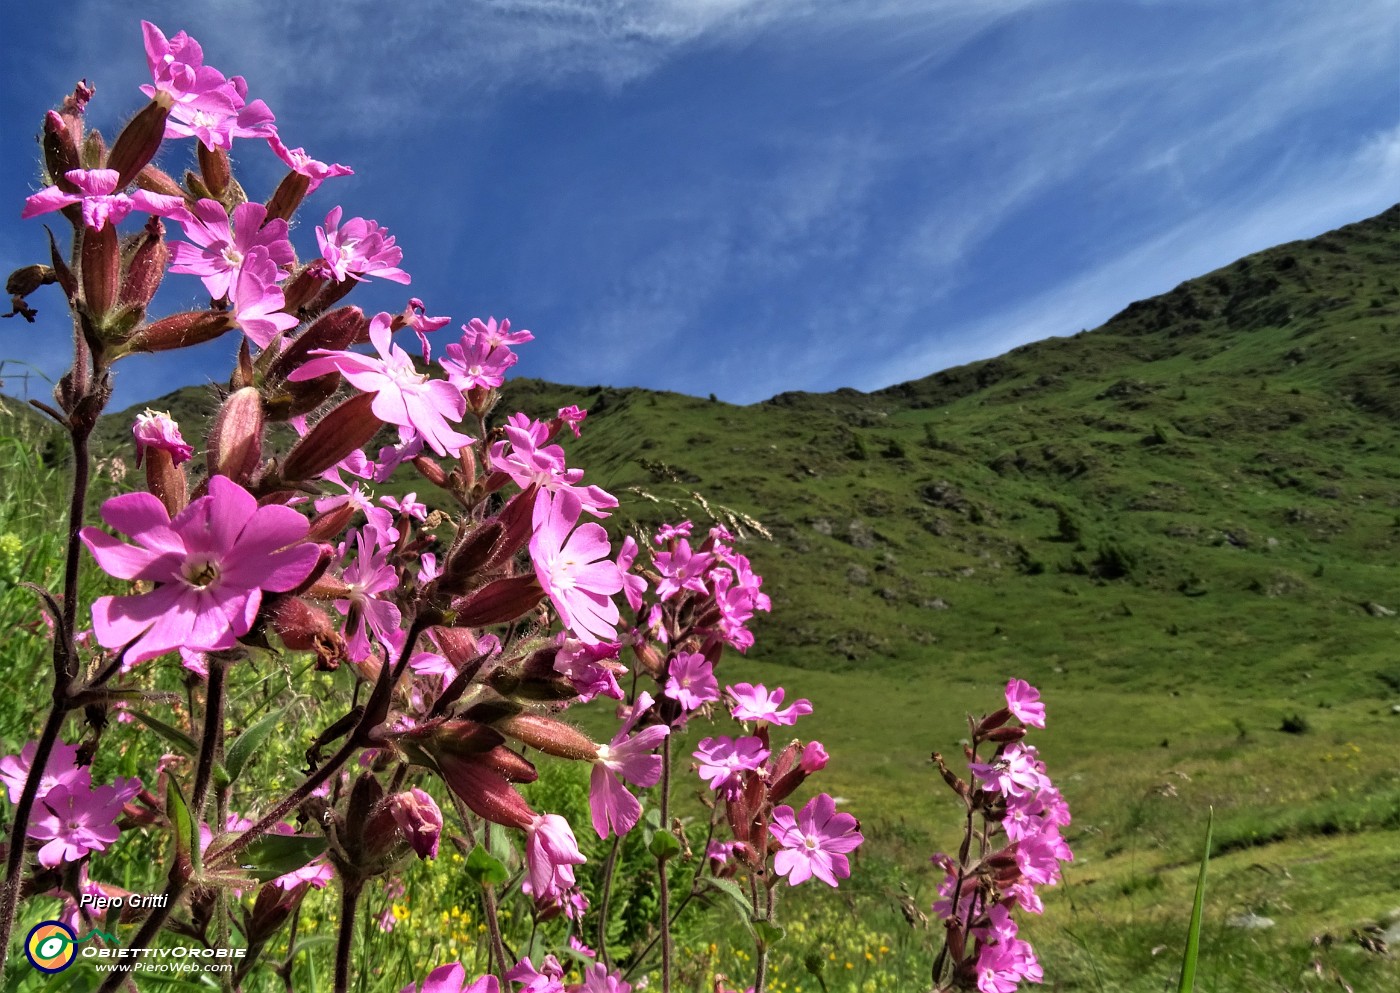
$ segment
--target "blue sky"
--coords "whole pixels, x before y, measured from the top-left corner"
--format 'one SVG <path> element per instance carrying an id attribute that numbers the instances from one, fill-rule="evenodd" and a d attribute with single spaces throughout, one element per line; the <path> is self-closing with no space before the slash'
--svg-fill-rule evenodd
<path id="1" fill-rule="evenodd" d="M 379 220 L 399 239 L 412 287 L 376 282 L 350 298 L 367 309 L 399 310 L 410 293 L 458 322 L 493 314 L 536 332 L 516 372 L 568 383 L 648 386 L 748 403 L 785 390 L 874 389 L 1102 322 L 1124 306 L 1253 251 L 1373 215 L 1400 199 L 1400 6 L 1393 0 L 1077 0 L 537 0 L 297 3 L 245 0 L 130 3 L 83 0 L 53 9 L 32 3 L 7 13 L 0 109 L 7 138 L 0 165 L 0 263 L 5 272 L 43 257 L 42 227 L 17 220 L 23 197 L 38 188 L 31 138 L 45 112 L 83 75 L 99 87 L 89 118 L 106 133 L 138 107 L 146 73 L 138 20 L 197 37 L 207 60 L 271 105 L 286 144 L 355 168 L 356 176 L 330 181 L 307 202 L 293 237 L 304 256 L 315 251 L 314 226 L 333 205 Z M 226 375 L 231 339 L 182 354 L 125 361 L 118 371 L 118 406 Z M 62 369 L 68 339 L 56 292 L 46 294 L 39 323 L 0 322 L 0 358 L 24 359 L 53 376 Z M 246 142 L 235 161 L 252 196 L 267 196 L 282 168 L 260 142 Z M 171 305 L 199 306 L 199 280 L 172 276 Z M 186 146 L 163 152 L 162 165 L 183 167 Z"/>

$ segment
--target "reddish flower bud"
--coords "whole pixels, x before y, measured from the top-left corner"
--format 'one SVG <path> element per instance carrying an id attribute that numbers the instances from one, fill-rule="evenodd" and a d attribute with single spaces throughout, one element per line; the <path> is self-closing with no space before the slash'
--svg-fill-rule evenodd
<path id="1" fill-rule="evenodd" d="M 980 736 L 1007 723 L 1012 716 L 1012 712 L 1007 708 L 1002 708 L 984 717 L 974 730 L 975 735 Z"/>
<path id="2" fill-rule="evenodd" d="M 289 313 L 296 313 L 308 309 L 312 301 L 320 291 L 328 277 L 321 269 L 317 261 L 293 271 L 292 277 L 283 284 L 284 298 L 284 310 Z"/>
<path id="3" fill-rule="evenodd" d="M 448 754 L 438 758 L 438 766 L 448 786 L 473 812 L 491 822 L 521 829 L 527 828 L 534 822 L 536 814 L 505 778 L 479 761 Z"/>
<path id="4" fill-rule="evenodd" d="M 129 258 L 119 294 L 119 301 L 124 304 L 148 305 L 160 286 L 169 263 L 170 251 L 164 239 L 164 228 L 160 218 L 152 216 L 148 221 Z"/>
<path id="5" fill-rule="evenodd" d="M 282 927 L 295 910 L 310 887 L 310 883 L 303 882 L 290 889 L 285 889 L 272 881 L 259 888 L 251 913 L 247 917 L 246 937 L 249 947 L 257 947 L 273 937 Z"/>
<path id="6" fill-rule="evenodd" d="M 515 751 L 502 745 L 491 749 L 479 756 L 479 760 L 513 783 L 532 783 L 538 780 L 538 772 L 534 765 Z"/>
<path id="7" fill-rule="evenodd" d="M 358 509 L 354 504 L 347 502 L 335 506 L 330 510 L 311 519 L 307 539 L 315 541 L 329 541 L 339 536 Z"/>
<path id="8" fill-rule="evenodd" d="M 235 391 L 222 404 L 212 423 L 208 440 L 207 457 L 209 475 L 223 475 L 244 486 L 260 461 L 264 420 L 260 395 L 256 388 L 249 386 Z"/>
<path id="9" fill-rule="evenodd" d="M 163 449 L 152 448 L 147 452 L 145 467 L 148 492 L 157 497 L 169 513 L 173 517 L 188 504 L 188 481 L 184 470 L 176 464 L 171 453 Z"/>
<path id="10" fill-rule="evenodd" d="M 121 253 L 115 226 L 108 222 L 99 230 L 83 227 L 80 274 L 82 279 L 84 299 L 89 315 L 99 324 L 113 308 L 119 296 L 121 277 Z"/>
<path id="11" fill-rule="evenodd" d="M 187 192 L 180 186 L 176 180 L 167 173 L 153 165 L 147 165 L 138 174 L 134 182 L 139 188 L 162 195 L 188 198 Z"/>
<path id="12" fill-rule="evenodd" d="M 267 608 L 269 625 L 287 648 L 296 651 L 311 651 L 316 654 L 318 671 L 334 671 L 345 657 L 344 642 L 328 614 L 320 608 L 297 596 L 286 596 L 275 599 Z"/>
<path id="13" fill-rule="evenodd" d="M 227 152 L 221 148 L 210 149 L 202 142 L 196 142 L 197 155 L 204 186 L 216 199 L 221 198 L 228 189 L 231 178 L 231 171 Z"/>
<path id="14" fill-rule="evenodd" d="M 155 98 L 130 121 L 118 136 L 107 159 L 107 167 L 118 172 L 118 189 L 124 188 L 151 162 L 162 141 L 166 122 L 173 99 L 165 92 L 158 92 Z"/>
<path id="15" fill-rule="evenodd" d="M 281 181 L 266 205 L 268 221 L 277 218 L 290 220 L 308 191 L 310 182 L 309 177 L 292 170 Z"/>
<path id="16" fill-rule="evenodd" d="M 647 640 L 632 644 L 633 653 L 646 671 L 654 678 L 661 678 L 665 665 L 665 660 Z"/>
<path id="17" fill-rule="evenodd" d="M 41 139 L 45 165 L 49 178 L 65 192 L 76 193 L 78 188 L 65 176 L 68 171 L 80 168 L 79 143 L 81 139 L 82 122 L 79 116 L 66 117 L 58 112 L 50 110 L 46 115 Z"/>
<path id="18" fill-rule="evenodd" d="M 825 768 L 829 760 L 829 756 L 821 742 L 817 741 L 811 741 L 804 747 L 799 764 L 801 768 L 806 774 L 810 775 Z"/>
<path id="19" fill-rule="evenodd" d="M 233 316 L 227 312 L 210 310 L 206 311 L 190 311 L 176 314 L 138 329 L 125 343 L 125 350 L 129 352 L 158 352 L 181 348 L 216 339 L 236 326 Z"/>
<path id="20" fill-rule="evenodd" d="M 453 666 L 460 670 L 463 666 L 475 659 L 480 653 L 475 636 L 469 628 L 442 625 L 433 628 L 433 634 L 443 654 Z"/>
<path id="21" fill-rule="evenodd" d="M 508 736 L 549 755 L 579 761 L 593 761 L 597 756 L 598 745 L 573 725 L 546 716 L 527 713 L 520 713 L 498 722 L 494 725 Z"/>
<path id="22" fill-rule="evenodd" d="M 427 456 L 421 455 L 412 460 L 413 465 L 425 479 L 439 487 L 446 488 L 448 481 L 448 476 L 437 462 Z"/>
<path id="23" fill-rule="evenodd" d="M 995 729 L 979 736 L 982 740 L 1000 743 L 1007 743 L 1021 740 L 1027 733 L 1025 727 L 1015 726 L 1008 726 Z"/>
<path id="24" fill-rule="evenodd" d="M 283 380 L 311 357 L 309 353 L 317 348 L 337 351 L 347 349 L 368 330 L 369 323 L 360 307 L 348 306 L 326 313 L 317 319 L 289 345 L 273 362 L 268 371 L 268 379 Z M 317 378 L 339 380 L 338 373 Z M 297 385 L 317 382 L 319 380 L 307 380 Z"/>
<path id="25" fill-rule="evenodd" d="M 533 610 L 543 599 L 545 595 L 533 573 L 526 576 L 520 576 L 494 581 L 453 603 L 453 609 L 457 614 L 456 623 L 467 626 L 478 627 L 504 623 L 518 619 Z"/>
<path id="26" fill-rule="evenodd" d="M 338 463 L 355 450 L 369 443 L 383 424 L 371 411 L 375 394 L 358 394 L 333 409 L 293 446 L 281 468 L 281 479 L 292 482 L 313 478 Z"/>
<path id="27" fill-rule="evenodd" d="M 492 550 L 505 532 L 498 520 L 493 519 L 485 522 L 463 538 L 447 555 L 442 574 L 438 581 L 438 589 L 446 595 L 460 595 L 470 589 L 476 574 L 484 569 L 492 556 Z"/>
<path id="28" fill-rule="evenodd" d="M 106 158 L 106 145 L 100 131 L 93 129 L 86 134 L 80 147 L 80 157 L 84 169 L 94 169 L 101 168 Z"/>

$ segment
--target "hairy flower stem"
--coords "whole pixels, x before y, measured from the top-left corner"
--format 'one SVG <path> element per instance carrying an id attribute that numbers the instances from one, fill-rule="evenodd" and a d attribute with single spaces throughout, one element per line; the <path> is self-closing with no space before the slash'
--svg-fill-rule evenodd
<path id="1" fill-rule="evenodd" d="M 348 993 L 349 987 L 350 955 L 354 940 L 354 930 L 358 901 L 363 888 L 363 880 L 357 877 L 343 879 L 342 895 L 335 956 L 335 966 L 334 989 L 335 993 Z"/>
<path id="2" fill-rule="evenodd" d="M 34 759 L 17 807 L 10 837 L 5 880 L 0 891 L 0 974 L 3 974 L 6 959 L 22 882 L 25 850 L 25 837 L 41 779 L 66 715 L 66 710 L 56 701 L 50 711 L 37 745 Z"/>
<path id="3" fill-rule="evenodd" d="M 386 706 L 392 690 L 411 656 L 419 636 L 433 621 L 420 615 L 412 623 L 400 657 L 392 672 L 386 666 L 381 668 L 379 677 L 363 715 L 340 748 L 305 780 L 250 828 L 218 850 L 205 854 L 205 865 L 210 868 L 223 868 L 247 846 L 262 836 L 274 825 L 308 798 L 312 793 L 340 770 L 358 750 L 368 743 L 370 734 L 382 721 L 382 715 L 375 721 L 376 701 L 384 701 L 378 709 Z"/>
<path id="4" fill-rule="evenodd" d="M 197 824 L 202 818 L 213 777 L 214 766 L 222 750 L 225 686 L 228 659 L 221 652 L 209 652 L 208 657 L 208 685 L 206 693 L 202 736 L 189 808 Z M 144 949 L 154 940 L 187 885 L 190 866 L 177 856 L 172 862 L 162 904 L 152 909 L 128 947 Z M 104 981 L 98 993 L 109 993 L 125 980 L 131 969 L 131 964 L 122 963 Z"/>
<path id="5" fill-rule="evenodd" d="M 661 920 L 662 988 L 663 993 L 671 993 L 671 970 L 672 962 L 670 900 L 667 860 L 665 856 L 658 856 L 659 888 L 659 912 Z M 661 830 L 669 830 L 669 799 L 672 758 L 671 735 L 663 738 L 660 807 Z"/>
<path id="6" fill-rule="evenodd" d="M 493 884 L 482 881 L 481 887 L 485 920 L 489 935 L 493 970 L 503 991 L 510 988 L 505 977 L 508 966 L 502 933 L 500 928 L 495 890 Z M 478 842 L 472 816 L 459 796 L 454 793 L 450 796 L 464 829 L 468 842 L 474 849 Z"/>
<path id="7" fill-rule="evenodd" d="M 62 613 L 55 623 L 53 658 L 54 679 L 52 704 L 36 747 L 36 752 L 17 806 L 10 834 L 5 880 L 0 887 L 0 977 L 4 973 L 22 882 L 26 838 L 40 783 L 67 714 L 74 692 L 72 684 L 78 669 L 73 637 L 76 626 L 81 545 L 80 539 L 90 479 L 90 459 L 89 438 L 97 417 L 105 403 L 107 391 L 98 389 L 83 401 L 92 400 L 95 411 L 89 416 L 66 419 L 74 461 L 74 473 L 69 505 L 68 535 L 65 554 Z M 74 368 L 88 359 L 84 347 L 75 355 Z M 106 383 L 105 369 L 94 368 L 94 379 Z"/>

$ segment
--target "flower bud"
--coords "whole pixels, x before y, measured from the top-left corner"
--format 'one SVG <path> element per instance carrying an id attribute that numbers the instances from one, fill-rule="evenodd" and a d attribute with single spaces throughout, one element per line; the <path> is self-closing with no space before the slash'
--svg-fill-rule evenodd
<path id="1" fill-rule="evenodd" d="M 311 178 L 295 171 L 290 171 L 281 181 L 266 205 L 268 221 L 277 218 L 290 220 L 308 191 Z"/>
<path id="2" fill-rule="evenodd" d="M 279 931 L 298 906 L 311 884 L 303 882 L 289 889 L 285 889 L 274 882 L 270 882 L 259 888 L 251 913 L 246 918 L 246 937 L 249 947 L 256 947 L 270 939 Z"/>
<path id="3" fill-rule="evenodd" d="M 828 765 L 829 756 L 821 742 L 817 741 L 810 741 L 804 748 L 799 762 L 799 766 L 803 772 L 809 775 L 822 770 Z"/>
<path id="4" fill-rule="evenodd" d="M 106 158 L 106 144 L 99 130 L 93 129 L 85 135 L 80 148 L 80 155 L 83 169 L 94 169 L 101 168 Z"/>
<path id="5" fill-rule="evenodd" d="M 176 464 L 171 453 L 163 449 L 151 449 L 147 455 L 145 468 L 146 472 L 147 490 L 159 500 L 172 518 L 188 505 L 188 483 L 185 471 Z"/>
<path id="6" fill-rule="evenodd" d="M 1003 707 L 982 719 L 974 729 L 974 735 L 980 738 L 988 732 L 1006 724 L 1012 716 L 1012 712 L 1007 708 Z"/>
<path id="7" fill-rule="evenodd" d="M 334 408 L 294 445 L 284 461 L 280 473 L 282 479 L 291 482 L 313 478 L 340 462 L 352 452 L 369 443 L 383 424 L 371 408 L 376 395 L 367 393 L 357 395 Z"/>
<path id="8" fill-rule="evenodd" d="M 118 171 L 117 189 L 125 188 L 151 162 L 162 141 L 166 123 L 173 98 L 163 92 L 158 92 L 155 98 L 126 125 L 118 136 L 107 159 L 107 168 Z"/>
<path id="9" fill-rule="evenodd" d="M 316 667 L 318 671 L 334 671 L 346 656 L 344 642 L 328 614 L 320 608 L 297 596 L 284 596 L 274 600 L 266 607 L 269 625 L 287 648 L 296 651 L 313 651 L 317 656 Z"/>
<path id="10" fill-rule="evenodd" d="M 84 226 L 82 233 L 81 262 L 80 271 L 87 310 L 95 322 L 100 324 L 115 304 L 119 296 L 121 272 L 121 253 L 115 226 L 109 222 L 97 230 Z"/>
<path id="11" fill-rule="evenodd" d="M 360 307 L 346 306 L 320 316 L 279 355 L 268 369 L 268 379 L 283 380 L 311 357 L 310 352 L 316 349 L 338 351 L 347 349 L 363 334 L 367 333 L 369 323 Z M 299 385 L 316 382 L 321 379 L 339 380 L 339 374 L 331 373 L 325 376 L 303 382 Z"/>
<path id="12" fill-rule="evenodd" d="M 138 174 L 135 180 L 136 186 L 149 192 L 167 196 L 187 198 L 188 194 L 169 174 L 153 165 L 146 165 Z"/>
<path id="13" fill-rule="evenodd" d="M 513 783 L 532 783 L 538 780 L 538 772 L 534 765 L 517 752 L 502 745 L 489 750 L 478 757 L 480 761 Z"/>
<path id="14" fill-rule="evenodd" d="M 307 308 L 320 291 L 327 277 L 314 263 L 298 270 L 283 284 L 284 302 L 283 310 L 292 314 Z"/>
<path id="15" fill-rule="evenodd" d="M 229 187 L 231 171 L 227 152 L 221 148 L 210 149 L 202 142 L 197 142 L 196 147 L 198 160 L 204 185 L 215 199 L 220 199 Z"/>
<path id="16" fill-rule="evenodd" d="M 525 576 L 518 576 L 494 581 L 453 603 L 453 609 L 457 614 L 456 623 L 466 626 L 481 627 L 513 621 L 532 611 L 546 596 L 533 573 Z"/>
<path id="17" fill-rule="evenodd" d="M 1004 726 L 979 735 L 981 740 L 999 743 L 1007 743 L 1021 740 L 1027 733 L 1026 728 L 1018 726 Z"/>
<path id="18" fill-rule="evenodd" d="M 54 110 L 46 114 L 41 141 L 45 164 L 49 177 L 62 191 L 70 193 L 77 192 L 77 188 L 66 176 L 67 172 L 81 167 L 78 148 L 82 127 L 81 117 L 74 115 L 69 119 Z"/>
<path id="19" fill-rule="evenodd" d="M 330 510 L 311 519 L 308 532 L 308 540 L 317 541 L 329 541 L 339 536 L 356 512 L 358 507 L 348 501 L 334 507 Z"/>
<path id="20" fill-rule="evenodd" d="M 524 829 L 533 824 L 536 816 L 524 799 L 504 777 L 475 759 L 447 754 L 438 758 L 438 766 L 449 788 L 476 814 L 493 823 Z"/>
<path id="21" fill-rule="evenodd" d="M 580 761 L 593 761 L 597 756 L 598 745 L 573 725 L 546 716 L 528 713 L 520 713 L 498 722 L 494 725 L 506 735 L 540 751 L 556 757 Z"/>
<path id="22" fill-rule="evenodd" d="M 448 476 L 437 462 L 427 456 L 421 455 L 413 458 L 412 463 L 422 476 L 430 482 L 439 487 L 446 488 L 448 481 Z"/>
<path id="23" fill-rule="evenodd" d="M 221 406 L 212 423 L 208 440 L 207 457 L 209 475 L 223 475 L 241 485 L 246 485 L 251 474 L 260 461 L 264 420 L 260 395 L 256 388 L 247 386 L 232 393 Z"/>
<path id="24" fill-rule="evenodd" d="M 215 339 L 237 326 L 232 314 L 222 311 L 209 310 L 181 312 L 140 328 L 125 342 L 126 352 L 158 352 L 176 349 L 198 344 Z"/>
<path id="25" fill-rule="evenodd" d="M 665 667 L 665 659 L 656 650 L 649 641 L 639 640 L 632 645 L 633 653 L 646 671 L 654 678 L 661 678 Z"/>
<path id="26" fill-rule="evenodd" d="M 164 227 L 159 217 L 152 216 L 148 221 L 127 263 L 119 295 L 119 301 L 124 304 L 149 305 L 161 283 L 170 259 L 170 251 L 164 239 Z"/>
<path id="27" fill-rule="evenodd" d="M 442 574 L 438 581 L 438 589 L 448 595 L 459 595 L 465 593 L 472 585 L 472 581 L 478 572 L 483 570 L 491 558 L 491 552 L 504 533 L 504 527 L 495 519 L 485 522 L 463 538 L 447 555 Z"/>

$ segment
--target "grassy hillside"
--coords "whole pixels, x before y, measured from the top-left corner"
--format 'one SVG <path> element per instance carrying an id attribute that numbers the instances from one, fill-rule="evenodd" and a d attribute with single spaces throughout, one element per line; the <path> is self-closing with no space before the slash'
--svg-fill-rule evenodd
<path id="1" fill-rule="evenodd" d="M 1400 206 L 1371 220 L 1254 255 L 1128 308 L 1099 329 L 1041 343 L 874 393 L 785 394 L 747 408 L 669 393 L 512 380 L 501 409 L 545 414 L 573 402 L 591 411 L 570 460 L 624 500 L 616 528 L 711 514 L 754 535 L 748 549 L 775 602 L 748 660 L 726 663 L 725 679 L 779 682 L 817 704 L 807 730 L 824 738 L 835 758 L 827 776 L 868 829 L 859 915 L 897 929 L 901 885 L 927 910 L 934 881 L 923 866 L 932 846 L 948 843 L 953 811 L 925 762 L 930 749 L 955 750 L 964 710 L 989 710 L 1012 673 L 1041 686 L 1052 715 L 1041 748 L 1077 814 L 1071 838 L 1079 857 L 1036 933 L 1059 989 L 1160 990 L 1175 968 L 1207 806 L 1217 809 L 1217 845 L 1202 971 L 1209 990 L 1305 989 L 1304 976 L 1344 976 L 1357 991 L 1400 988 L 1400 967 L 1360 940 L 1389 928 L 1400 939 L 1400 779 L 1394 748 L 1400 721 L 1400 593 L 1393 567 L 1400 531 Z M 185 390 L 151 403 L 174 411 L 195 438 L 207 390 Z M 103 428 L 111 445 L 124 446 L 130 411 Z M 1273 928 L 1249 930 L 1247 914 L 1274 920 Z M 426 489 L 411 479 L 390 489 Z"/>

